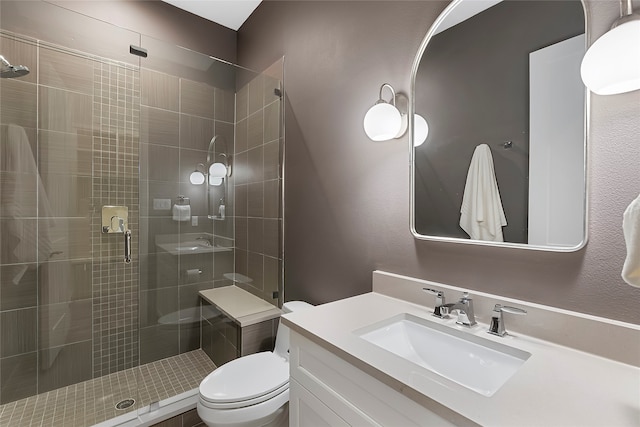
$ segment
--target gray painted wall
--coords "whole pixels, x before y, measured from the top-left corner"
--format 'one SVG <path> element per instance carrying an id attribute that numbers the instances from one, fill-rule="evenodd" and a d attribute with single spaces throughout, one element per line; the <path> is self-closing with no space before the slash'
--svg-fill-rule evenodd
<path id="1" fill-rule="evenodd" d="M 629 322 L 640 323 L 640 291 L 625 284 L 619 276 L 626 252 L 620 223 L 624 209 L 640 192 L 638 170 L 640 147 L 636 137 L 640 132 L 640 91 L 611 97 L 591 96 L 589 179 L 589 242 L 583 251 L 565 254 L 420 241 L 413 238 L 409 230 L 409 183 L 408 138 L 376 144 L 366 138 L 361 124 L 366 110 L 376 101 L 381 83 L 389 82 L 399 91 L 408 92 L 411 66 L 418 47 L 429 26 L 449 2 L 428 1 L 393 1 L 317 2 L 267 1 L 260 6 L 238 32 L 238 63 L 258 70 L 285 54 L 286 128 L 285 207 L 285 279 L 286 299 L 303 299 L 317 304 L 371 291 L 371 271 L 379 269 Z M 591 41 L 608 30 L 619 13 L 618 1 L 588 1 L 587 10 Z"/>
<path id="2" fill-rule="evenodd" d="M 496 177 L 507 222 L 503 228 L 504 240 L 515 243 L 528 243 L 529 85 L 529 53 L 577 35 L 584 33 L 584 15 L 581 1 L 528 1 L 517 0 L 502 2 L 464 22 L 436 35 L 430 42 L 421 61 L 416 78 L 416 112 L 431 122 L 429 141 L 416 149 L 416 229 L 420 234 L 468 239 L 468 235 L 459 227 L 460 208 L 470 161 L 476 146 L 483 143 L 488 144 L 492 151 Z M 503 149 L 503 141 L 513 141 L 512 149 Z"/>

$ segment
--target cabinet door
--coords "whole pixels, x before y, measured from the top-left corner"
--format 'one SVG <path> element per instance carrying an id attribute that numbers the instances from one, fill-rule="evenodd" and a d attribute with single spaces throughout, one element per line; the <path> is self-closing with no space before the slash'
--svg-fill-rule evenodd
<path id="1" fill-rule="evenodd" d="M 290 427 L 349 427 L 347 423 L 295 380 L 290 379 L 290 401 L 289 405 L 290 415 Z"/>

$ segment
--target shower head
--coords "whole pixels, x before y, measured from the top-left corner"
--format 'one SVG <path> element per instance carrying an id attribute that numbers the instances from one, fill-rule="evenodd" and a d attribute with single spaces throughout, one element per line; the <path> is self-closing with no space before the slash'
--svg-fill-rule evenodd
<path id="1" fill-rule="evenodd" d="M 27 66 L 20 65 L 14 66 L 9 63 L 4 57 L 5 56 L 0 55 L 0 78 L 12 78 L 21 77 L 27 75 L 30 71 Z"/>

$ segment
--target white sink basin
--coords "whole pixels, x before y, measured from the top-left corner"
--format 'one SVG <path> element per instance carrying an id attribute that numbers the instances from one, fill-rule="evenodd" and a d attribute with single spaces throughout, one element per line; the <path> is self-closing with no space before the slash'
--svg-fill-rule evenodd
<path id="1" fill-rule="evenodd" d="M 530 353 L 488 340 L 454 328 L 425 320 L 408 314 L 402 314 L 354 332 L 362 338 L 402 358 L 485 396 L 492 396 L 519 368 L 530 357 Z"/>

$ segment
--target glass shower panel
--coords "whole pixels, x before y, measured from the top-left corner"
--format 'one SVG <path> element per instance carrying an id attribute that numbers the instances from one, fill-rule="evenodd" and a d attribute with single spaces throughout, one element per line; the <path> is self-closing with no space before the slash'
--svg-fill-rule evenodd
<path id="1" fill-rule="evenodd" d="M 129 208 L 128 228 L 138 237 L 139 77 L 138 58 L 130 58 L 128 63 L 117 61 L 3 30 L 0 34 L 0 53 L 15 63 L 28 67 L 30 72 L 22 77 L 0 80 L 0 211 L 0 283 L 0 336 L 2 351 L 0 358 L 0 403 L 4 404 L 138 366 L 138 274 L 137 255 L 131 264 L 123 263 L 123 237 L 101 233 L 101 208 L 105 205 L 123 205 Z M 137 391 L 134 374 L 125 384 L 126 389 L 112 395 L 115 400 L 124 395 L 135 398 Z M 132 35 L 114 27 L 113 34 Z M 106 398 L 103 403 L 116 411 Z"/>
<path id="2" fill-rule="evenodd" d="M 141 242 L 140 345 L 141 364 L 201 349 L 199 291 L 230 284 L 223 274 L 234 273 L 234 181 L 237 170 L 234 163 L 234 128 L 236 67 L 220 60 L 143 35 L 142 44 L 149 56 L 141 61 L 141 223 L 145 240 Z M 215 177 L 208 172 L 213 163 L 224 165 L 223 177 Z M 197 184 L 191 182 L 194 171 L 200 179 Z"/>

